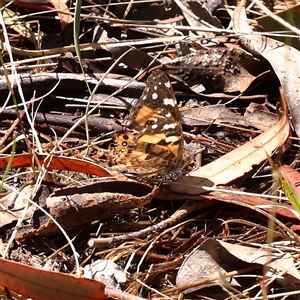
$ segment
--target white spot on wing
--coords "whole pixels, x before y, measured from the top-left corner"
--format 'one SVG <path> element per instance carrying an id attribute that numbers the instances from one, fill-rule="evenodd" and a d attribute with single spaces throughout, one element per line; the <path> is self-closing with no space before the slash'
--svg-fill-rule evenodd
<path id="1" fill-rule="evenodd" d="M 175 142 L 179 140 L 181 138 L 177 136 L 168 136 L 170 137 L 166 137 L 165 140 L 167 143 Z"/>
<path id="2" fill-rule="evenodd" d="M 158 126 L 159 125 L 156 124 L 152 125 L 152 129 L 156 129 Z"/>
<path id="3" fill-rule="evenodd" d="M 158 94 L 157 93 L 153 93 L 152 95 L 152 99 L 155 100 L 158 98 Z"/>
<path id="4" fill-rule="evenodd" d="M 170 98 L 164 98 L 163 103 L 166 105 L 172 105 L 170 106 L 175 107 L 176 103 L 174 99 Z"/>
<path id="5" fill-rule="evenodd" d="M 162 128 L 162 130 L 166 130 L 173 129 L 178 125 L 174 123 L 170 123 L 172 124 L 165 124 Z"/>
<path id="6" fill-rule="evenodd" d="M 164 83 L 167 88 L 170 88 L 171 86 L 170 82 L 168 81 Z"/>
<path id="7" fill-rule="evenodd" d="M 165 116 L 166 118 L 170 118 L 171 117 L 171 113 L 169 111 Z"/>
<path id="8" fill-rule="evenodd" d="M 153 86 L 154 90 L 157 90 L 159 88 L 156 86 L 157 85 Z"/>

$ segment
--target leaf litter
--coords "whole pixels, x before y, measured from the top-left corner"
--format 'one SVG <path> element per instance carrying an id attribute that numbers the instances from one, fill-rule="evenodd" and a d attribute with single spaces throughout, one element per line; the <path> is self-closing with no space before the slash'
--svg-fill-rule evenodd
<path id="1" fill-rule="evenodd" d="M 298 244 L 299 218 L 297 212 L 299 193 L 298 183 L 299 89 L 299 50 L 290 46 L 287 35 L 278 42 L 263 18 L 276 18 L 272 11 L 278 12 L 279 3 L 264 2 L 272 12 L 265 16 L 266 9 L 254 1 L 249 10 L 242 8 L 247 2 L 203 1 L 110 2 L 102 1 L 95 6 L 83 1 L 81 9 L 80 37 L 75 36 L 81 50 L 81 65 L 75 53 L 71 2 L 50 2 L 46 4 L 16 2 L 5 8 L 2 21 L 5 32 L 1 41 L 3 65 L 0 92 L 3 102 L 0 108 L 2 186 L 0 208 L 1 298 L 8 299 L 15 297 L 14 292 L 35 299 L 53 299 L 54 295 L 62 299 L 104 299 L 108 297 L 132 299 L 193 299 L 198 298 L 223 299 L 227 298 L 250 299 L 265 296 L 299 298 Z M 180 109 L 186 145 L 195 155 L 186 170 L 166 177 L 144 177 L 112 171 L 106 154 L 115 131 L 126 130 L 126 115 L 145 88 L 146 77 L 155 69 L 163 69 L 172 83 Z M 299 4 L 281 9 L 282 16 L 298 14 Z M 17 148 L 11 166 L 7 168 L 14 144 Z M 87 280 L 80 270 L 80 266 L 90 269 Z M 276 167 L 269 164 L 268 156 L 276 160 Z M 280 172 L 281 180 L 271 175 Z M 87 86 L 94 92 L 90 95 Z"/>

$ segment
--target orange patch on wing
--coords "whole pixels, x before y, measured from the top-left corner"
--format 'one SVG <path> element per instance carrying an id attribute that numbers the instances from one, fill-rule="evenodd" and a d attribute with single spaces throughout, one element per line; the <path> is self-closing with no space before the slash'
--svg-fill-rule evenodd
<path id="1" fill-rule="evenodd" d="M 161 133 L 159 134 L 151 135 L 147 134 L 140 136 L 139 140 L 137 141 L 141 142 L 153 144 L 157 144 L 158 143 L 162 140 L 165 140 L 166 136 L 165 134 Z"/>
<path id="2" fill-rule="evenodd" d="M 160 145 L 155 145 L 156 148 L 160 148 L 162 150 L 167 153 L 174 153 L 172 154 L 176 157 L 179 157 L 180 153 L 179 146 L 177 145 L 173 145 L 171 144 L 166 146 Z"/>
<path id="3" fill-rule="evenodd" d="M 172 152 L 175 156 L 175 157 L 179 158 L 181 153 L 178 145 L 171 145 L 171 144 L 167 146 L 168 150 L 168 151 Z"/>
<path id="4" fill-rule="evenodd" d="M 140 109 L 135 119 L 135 123 L 136 121 L 140 126 L 144 126 L 151 116 L 153 116 L 153 110 L 150 108 L 146 106 L 145 106 L 141 109 Z"/>

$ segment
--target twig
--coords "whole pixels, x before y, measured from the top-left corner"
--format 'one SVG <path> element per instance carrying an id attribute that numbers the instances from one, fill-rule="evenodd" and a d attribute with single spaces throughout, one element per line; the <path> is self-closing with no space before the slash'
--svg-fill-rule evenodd
<path id="1" fill-rule="evenodd" d="M 26 112 L 25 109 L 21 111 L 19 115 L 18 114 L 18 113 L 15 109 L 14 111 L 17 116 L 17 117 L 11 126 L 7 131 L 0 141 L 0 149 L 3 146 L 7 139 L 12 133 L 14 130 L 22 120 Z M 30 103 L 26 105 L 28 110 L 31 105 L 31 103 Z"/>
<path id="2" fill-rule="evenodd" d="M 145 300 L 147 299 L 143 298 L 129 294 L 130 293 L 123 292 L 123 291 L 110 288 L 105 287 L 105 294 L 109 297 L 111 297 L 115 299 L 130 300 Z"/>
<path id="3" fill-rule="evenodd" d="M 153 234 L 153 232 L 161 232 L 166 228 L 172 226 L 185 217 L 191 213 L 204 207 L 205 203 L 198 201 L 186 201 L 174 214 L 167 219 L 160 222 L 159 223 L 139 231 L 128 234 L 121 235 L 116 237 L 93 239 L 89 239 L 88 245 L 89 247 L 102 248 L 110 247 L 117 244 L 123 243 L 123 242 L 138 238 L 143 238 L 148 235 Z"/>

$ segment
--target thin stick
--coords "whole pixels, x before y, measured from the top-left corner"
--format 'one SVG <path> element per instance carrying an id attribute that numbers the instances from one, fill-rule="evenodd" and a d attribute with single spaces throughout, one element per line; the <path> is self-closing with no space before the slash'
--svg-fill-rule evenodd
<path id="1" fill-rule="evenodd" d="M 143 238 L 155 232 L 160 232 L 164 230 L 168 227 L 172 226 L 185 217 L 191 213 L 202 208 L 206 205 L 204 202 L 196 201 L 186 201 L 174 214 L 167 219 L 162 221 L 157 224 L 141 230 L 140 231 L 122 235 L 115 237 L 92 239 L 89 240 L 88 245 L 90 247 L 101 248 L 105 248 L 110 247 L 117 244 L 123 243 L 123 242 L 138 238 Z"/>

